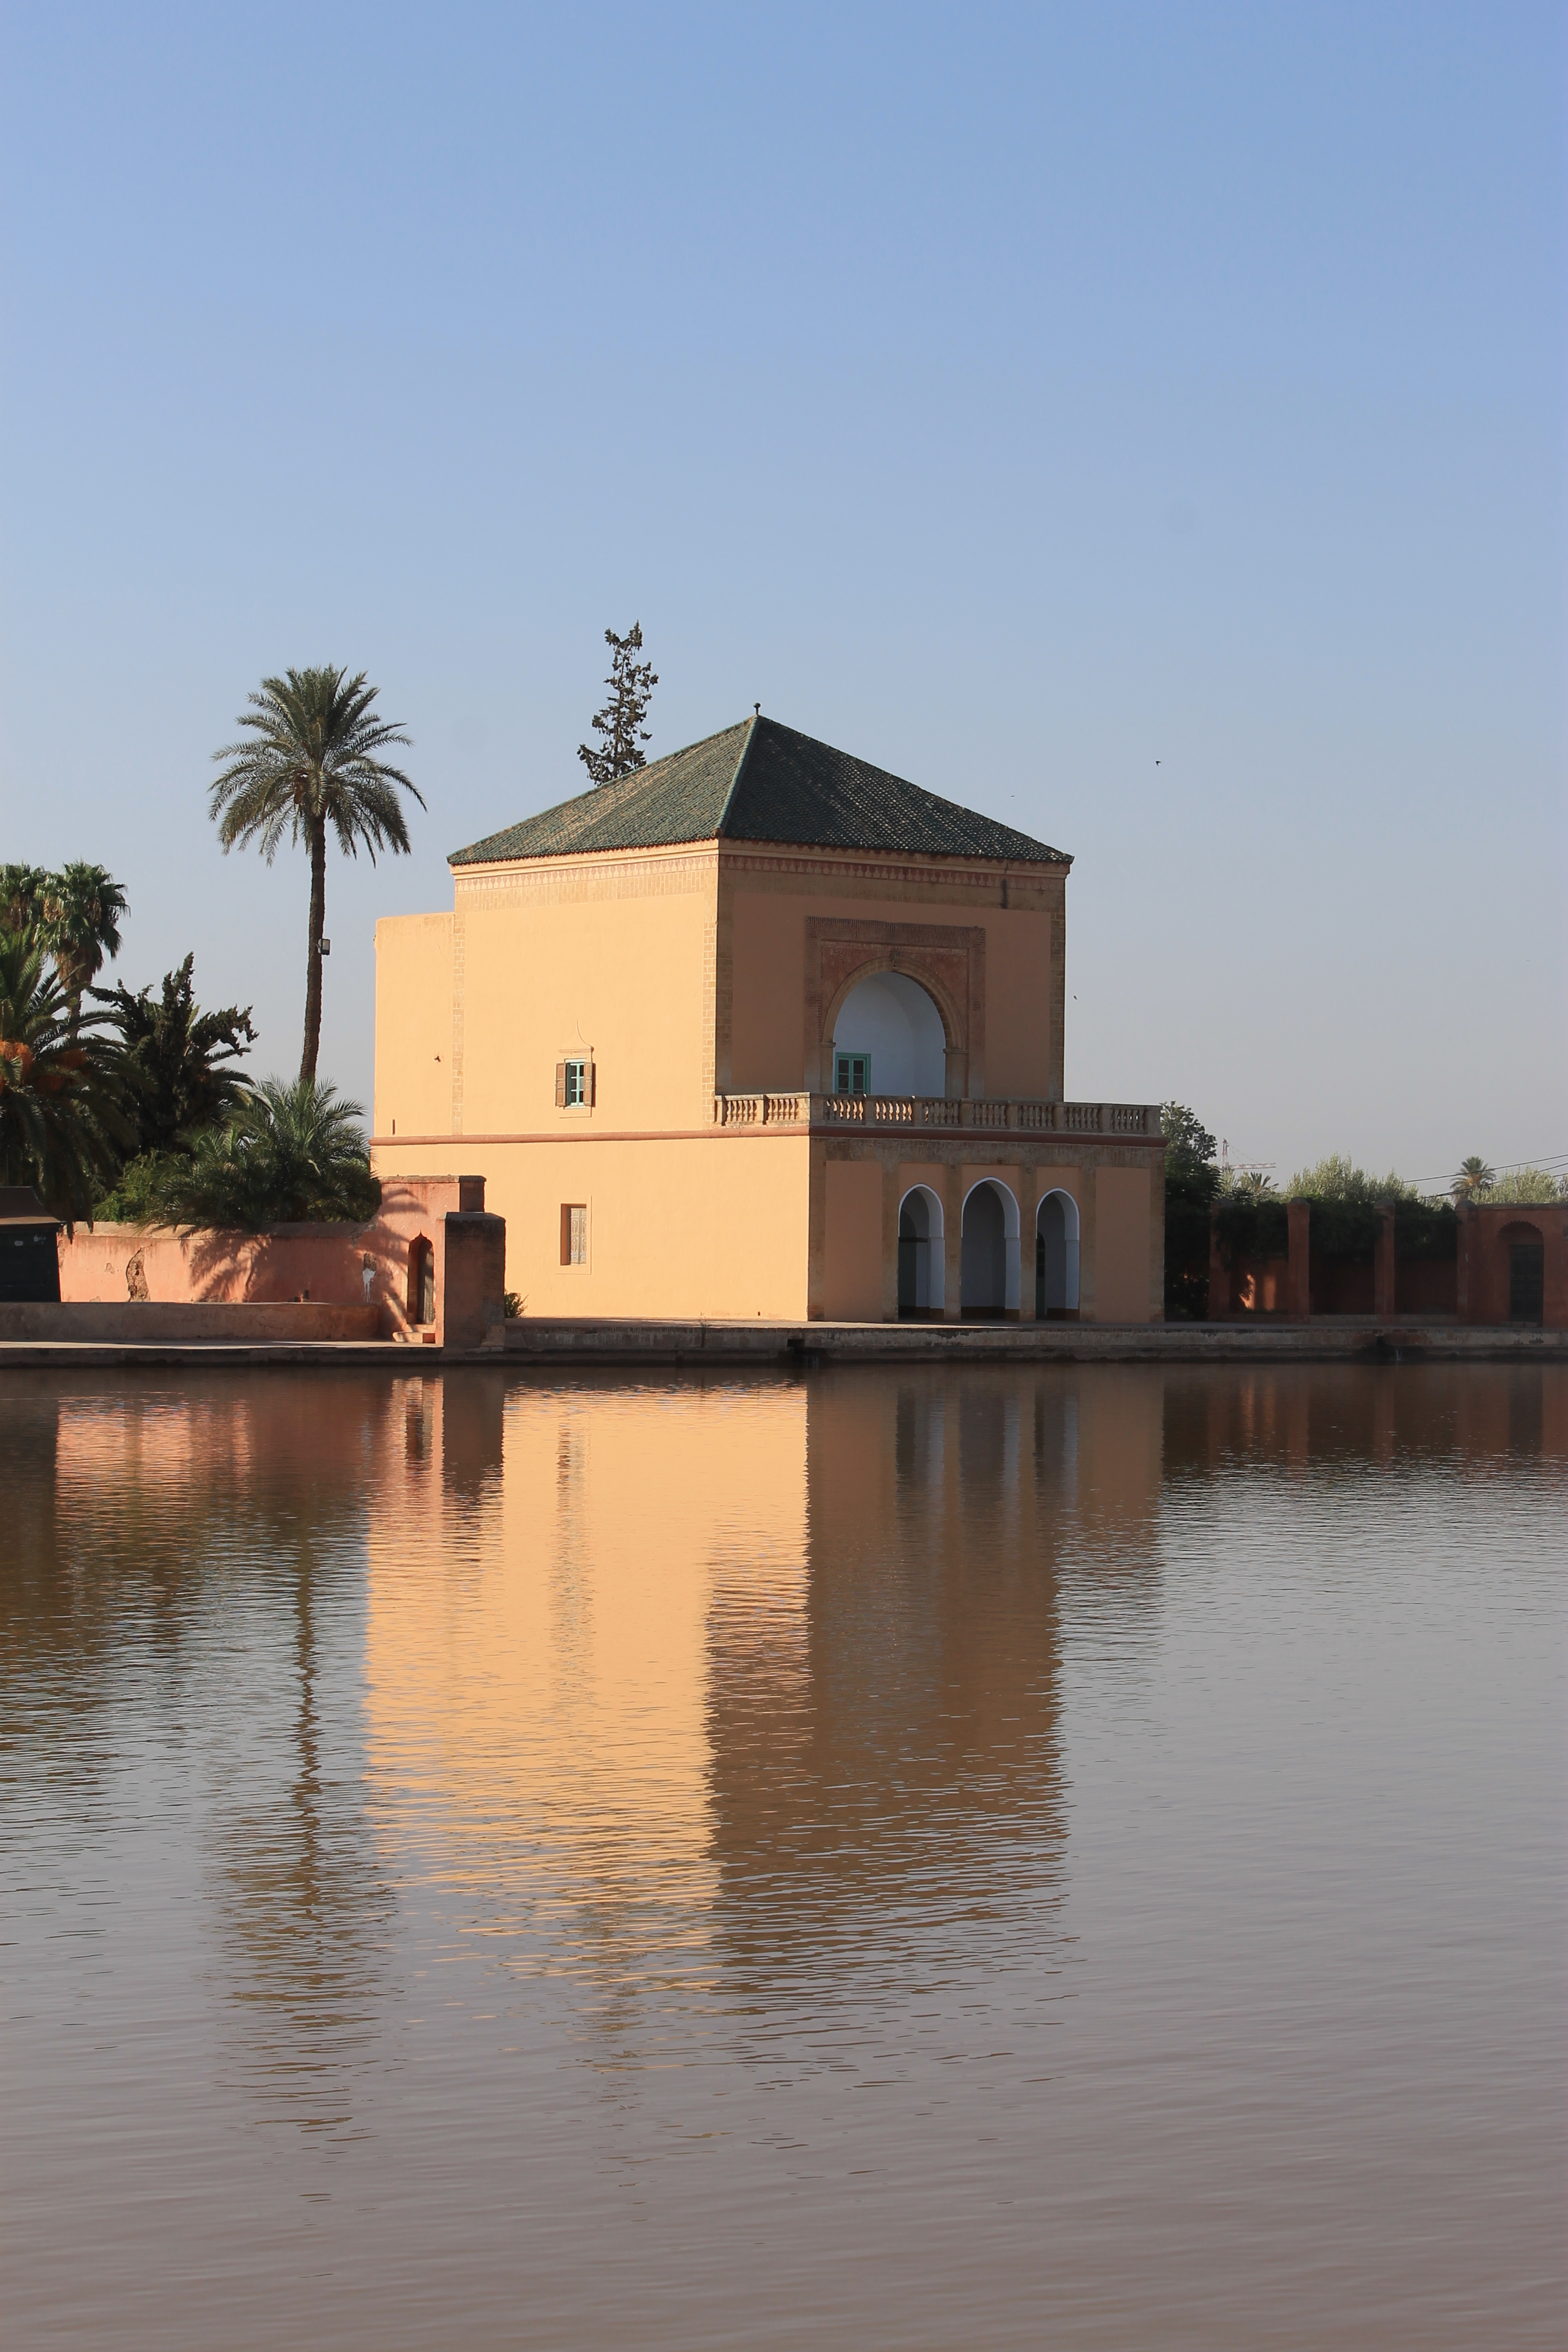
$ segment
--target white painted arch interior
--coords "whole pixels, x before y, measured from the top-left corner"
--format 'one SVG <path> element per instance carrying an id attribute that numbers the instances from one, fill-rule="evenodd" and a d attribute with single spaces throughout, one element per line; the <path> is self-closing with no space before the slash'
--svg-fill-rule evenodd
<path id="1" fill-rule="evenodd" d="M 1071 1194 L 1058 1188 L 1047 1192 L 1038 1204 L 1036 1216 L 1037 1286 L 1037 1309 L 1042 1312 L 1076 1309 L 1079 1304 L 1080 1225 L 1079 1205 Z"/>
<path id="2" fill-rule="evenodd" d="M 908 1305 L 921 1312 L 942 1312 L 945 1303 L 945 1250 L 942 1209 L 939 1195 L 930 1187 L 917 1183 L 903 1195 L 899 1203 L 900 1297 L 900 1311 Z M 912 1298 L 906 1298 L 906 1289 L 912 1289 Z"/>
<path id="3" fill-rule="evenodd" d="M 1017 1312 L 1020 1303 L 1020 1210 L 1012 1190 L 998 1178 L 983 1178 L 971 1187 L 963 1201 L 961 1250 L 961 1313 Z"/>
<path id="4" fill-rule="evenodd" d="M 881 971 L 868 976 L 850 989 L 836 1018 L 832 1053 L 865 1055 L 869 1057 L 869 1091 L 881 1095 L 944 1097 L 946 1089 L 946 1038 L 942 1018 L 932 997 L 905 972 Z M 830 1070 L 828 1086 L 837 1086 L 836 1076 Z"/>

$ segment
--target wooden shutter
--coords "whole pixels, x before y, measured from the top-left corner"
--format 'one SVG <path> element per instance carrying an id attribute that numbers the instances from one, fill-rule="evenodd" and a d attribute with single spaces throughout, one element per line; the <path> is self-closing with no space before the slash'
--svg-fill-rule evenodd
<path id="1" fill-rule="evenodd" d="M 585 1080 L 584 1101 L 588 1107 L 592 1108 L 595 1102 L 596 1081 L 596 1069 L 593 1061 L 589 1060 L 586 1065 L 584 1073 Z"/>
<path id="2" fill-rule="evenodd" d="M 554 1100 L 555 1108 L 564 1108 L 566 1103 L 566 1063 L 563 1059 L 555 1065 Z"/>
<path id="3" fill-rule="evenodd" d="M 571 1264 L 571 1232 L 572 1212 L 570 1204 L 562 1204 L 560 1211 L 560 1262 L 563 1266 Z"/>

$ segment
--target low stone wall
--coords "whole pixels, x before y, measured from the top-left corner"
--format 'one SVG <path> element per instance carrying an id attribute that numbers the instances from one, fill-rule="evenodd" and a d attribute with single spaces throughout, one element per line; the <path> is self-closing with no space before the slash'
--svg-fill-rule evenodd
<path id="1" fill-rule="evenodd" d="M 1385 1362 L 1515 1360 L 1568 1362 L 1568 1333 L 1515 1327 L 1498 1329 L 1342 1318 L 1311 1322 L 1261 1317 L 1224 1322 L 1131 1325 L 905 1322 L 896 1324 L 627 1321 L 530 1318 L 514 1318 L 504 1326 L 504 1360 L 552 1365 L 675 1366 L 848 1363 L 1114 1361 L 1175 1363 L 1357 1360 Z"/>
<path id="2" fill-rule="evenodd" d="M 329 1302 L 84 1302 L 0 1304 L 0 1342 L 48 1342 L 88 1345 L 198 1344 L 256 1345 L 280 1342 L 366 1342 L 381 1337 L 381 1316 L 377 1307 Z"/>
<path id="3" fill-rule="evenodd" d="M 257 1233 L 172 1234 L 121 1225 L 82 1226 L 58 1238 L 61 1302 L 145 1315 L 148 1307 L 328 1306 L 370 1316 L 371 1335 L 477 1349 L 501 1326 L 505 1281 L 505 1223 L 484 1212 L 484 1179 L 471 1176 L 405 1177 L 385 1173 L 380 1212 L 369 1223 L 282 1224 Z M 152 1337 L 141 1323 L 114 1339 Z M 419 1265 L 428 1259 L 429 1286 L 420 1280 Z"/>

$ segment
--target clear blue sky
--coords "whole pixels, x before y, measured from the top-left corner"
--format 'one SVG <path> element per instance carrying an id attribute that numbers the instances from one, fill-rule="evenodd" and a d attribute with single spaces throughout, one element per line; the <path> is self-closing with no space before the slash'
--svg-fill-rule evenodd
<path id="1" fill-rule="evenodd" d="M 203 999 L 255 1003 L 264 1068 L 296 1066 L 303 988 L 306 864 L 221 855 L 205 813 L 211 757 L 263 673 L 324 658 L 366 669 L 416 737 L 414 857 L 331 870 L 324 1070 L 369 1102 L 375 914 L 450 904 L 446 852 L 582 787 L 574 750 L 600 698 L 604 626 L 640 618 L 658 669 L 654 754 L 763 709 L 1070 850 L 1068 1093 L 1188 1099 L 1238 1153 L 1292 1167 L 1333 1147 L 1412 1175 L 1568 1150 L 1564 1043 L 1564 25 L 1557 5 L 622 10 L 75 7 L 11 7 L 0 37 L 3 366 L 0 856 L 102 858 L 132 892 L 122 974 L 139 985 L 194 950 Z"/>

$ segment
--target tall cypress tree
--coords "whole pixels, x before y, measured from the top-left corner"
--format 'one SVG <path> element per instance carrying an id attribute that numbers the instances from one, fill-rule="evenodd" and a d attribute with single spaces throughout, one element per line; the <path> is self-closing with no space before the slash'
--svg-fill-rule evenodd
<path id="1" fill-rule="evenodd" d="M 581 744 L 578 752 L 596 786 L 641 769 L 647 762 L 641 746 L 651 739 L 643 724 L 658 677 L 647 662 L 639 664 L 635 657 L 644 646 L 640 621 L 623 637 L 606 628 L 605 642 L 612 649 L 612 669 L 605 681 L 611 698 L 590 723 L 601 740 L 597 747 Z"/>

